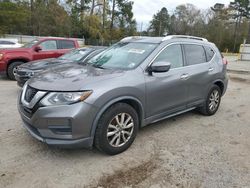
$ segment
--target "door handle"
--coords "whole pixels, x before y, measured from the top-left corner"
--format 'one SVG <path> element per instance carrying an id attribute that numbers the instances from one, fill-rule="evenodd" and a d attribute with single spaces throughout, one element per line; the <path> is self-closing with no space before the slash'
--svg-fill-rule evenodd
<path id="1" fill-rule="evenodd" d="M 186 80 L 190 77 L 189 76 L 188 74 L 185 74 L 181 75 L 180 79 L 181 77 L 181 80 Z"/>
<path id="2" fill-rule="evenodd" d="M 211 72 L 215 69 L 212 67 L 211 67 L 207 70 L 210 72 Z"/>

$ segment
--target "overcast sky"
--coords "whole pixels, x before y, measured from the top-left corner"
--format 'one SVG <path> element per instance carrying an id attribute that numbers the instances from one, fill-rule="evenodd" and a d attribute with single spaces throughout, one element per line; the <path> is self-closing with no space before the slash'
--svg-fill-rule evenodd
<path id="1" fill-rule="evenodd" d="M 202 9 L 206 9 L 212 6 L 216 3 L 222 3 L 226 5 L 228 5 L 230 1 L 231 0 L 187 0 L 189 1 L 181 0 L 133 0 L 134 2 L 133 8 L 134 16 L 137 22 L 138 26 L 138 31 L 141 26 L 142 22 L 143 24 L 143 29 L 147 29 L 150 20 L 151 20 L 153 15 L 163 7 L 167 8 L 169 12 L 169 14 L 172 14 L 175 7 L 181 4 L 184 4 L 189 3 L 193 4 L 197 7 Z"/>

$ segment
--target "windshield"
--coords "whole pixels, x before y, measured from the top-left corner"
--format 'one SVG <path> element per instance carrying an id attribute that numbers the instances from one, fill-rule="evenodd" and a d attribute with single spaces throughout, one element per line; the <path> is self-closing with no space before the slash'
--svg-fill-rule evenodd
<path id="1" fill-rule="evenodd" d="M 92 50 L 90 49 L 76 49 L 72 50 L 69 52 L 59 57 L 59 59 L 74 61 L 78 61 L 81 60 L 81 59 L 86 57 Z"/>
<path id="2" fill-rule="evenodd" d="M 118 43 L 101 53 L 95 56 L 87 62 L 89 63 L 87 64 L 92 64 L 93 66 L 102 68 L 119 69 L 132 69 L 138 66 L 151 52 L 155 49 L 156 45 L 151 43 Z"/>
<path id="3" fill-rule="evenodd" d="M 38 40 L 34 40 L 30 42 L 25 44 L 24 46 L 23 44 L 23 48 L 30 48 L 38 42 Z"/>

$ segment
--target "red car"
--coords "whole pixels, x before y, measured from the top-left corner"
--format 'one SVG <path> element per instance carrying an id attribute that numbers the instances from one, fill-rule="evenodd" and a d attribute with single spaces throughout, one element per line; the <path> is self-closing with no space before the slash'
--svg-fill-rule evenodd
<path id="1" fill-rule="evenodd" d="M 24 63 L 35 60 L 49 58 L 56 58 L 64 54 L 70 50 L 71 49 L 80 47 L 79 46 L 78 41 L 74 39 L 56 38 L 42 38 L 44 39 L 31 41 L 31 42 L 24 45 L 23 47 L 14 49 L 8 49 L 0 50 L 0 72 L 5 72 L 9 78 L 13 80 L 15 79 L 14 72 L 13 72 L 16 67 Z"/>

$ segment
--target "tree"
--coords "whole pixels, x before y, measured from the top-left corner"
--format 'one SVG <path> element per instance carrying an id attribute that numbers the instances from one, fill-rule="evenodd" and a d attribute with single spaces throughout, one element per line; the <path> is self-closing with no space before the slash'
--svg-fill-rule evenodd
<path id="1" fill-rule="evenodd" d="M 153 15 L 153 19 L 150 21 L 150 25 L 149 30 L 153 36 L 162 36 L 164 34 L 169 32 L 171 30 L 169 29 L 170 23 L 170 17 L 168 13 L 168 11 L 164 6 L 160 11 Z"/>
<path id="2" fill-rule="evenodd" d="M 36 0 L 33 4 L 34 13 L 32 15 L 34 23 L 32 24 L 33 32 L 34 35 L 42 35 L 47 36 L 45 35 L 58 36 L 69 36 L 70 32 L 70 19 L 67 13 L 63 7 L 58 4 L 57 0 L 51 0 L 46 3 L 45 4 L 43 0 Z"/>
<path id="3" fill-rule="evenodd" d="M 191 4 L 183 4 L 185 5 L 181 5 L 177 6 L 174 12 L 174 14 L 171 18 L 171 25 L 173 33 L 174 34 L 185 34 L 190 35 L 194 34 L 194 33 L 193 29 L 195 24 L 196 26 L 198 22 L 202 22 L 201 13 L 201 11 Z"/>
<path id="4" fill-rule="evenodd" d="M 232 2 L 230 2 L 230 7 L 237 13 L 233 14 L 233 18 L 236 19 L 236 29 L 234 30 L 238 30 L 237 29 L 237 26 L 240 25 L 242 17 L 244 17 L 248 19 L 250 18 L 250 1 L 248 0 L 235 0 Z M 249 23 L 249 29 L 247 37 L 247 43 L 250 43 L 250 21 Z M 237 34 L 237 33 L 237 31 L 234 33 Z M 236 34 L 236 38 L 237 38 L 237 36 Z"/>
<path id="5" fill-rule="evenodd" d="M 132 6 L 133 8 L 133 3 L 132 1 L 122 0 L 117 0 L 118 7 L 119 11 L 117 13 L 118 23 L 118 27 L 123 31 L 122 35 L 131 35 L 135 34 L 136 30 L 136 21 L 133 17 Z"/>
<path id="6" fill-rule="evenodd" d="M 0 30 L 0 34 L 9 33 L 23 33 L 27 29 L 29 14 L 29 12 L 27 4 L 23 3 L 15 3 L 8 1 L 3 1 L 5 2 L 0 2 L 0 24 L 1 22 Z"/>
<path id="7" fill-rule="evenodd" d="M 114 23 L 115 14 L 116 14 L 115 10 L 116 4 L 116 0 L 112 0 L 112 4 L 111 17 L 110 30 L 111 31 L 112 31 Z"/>

